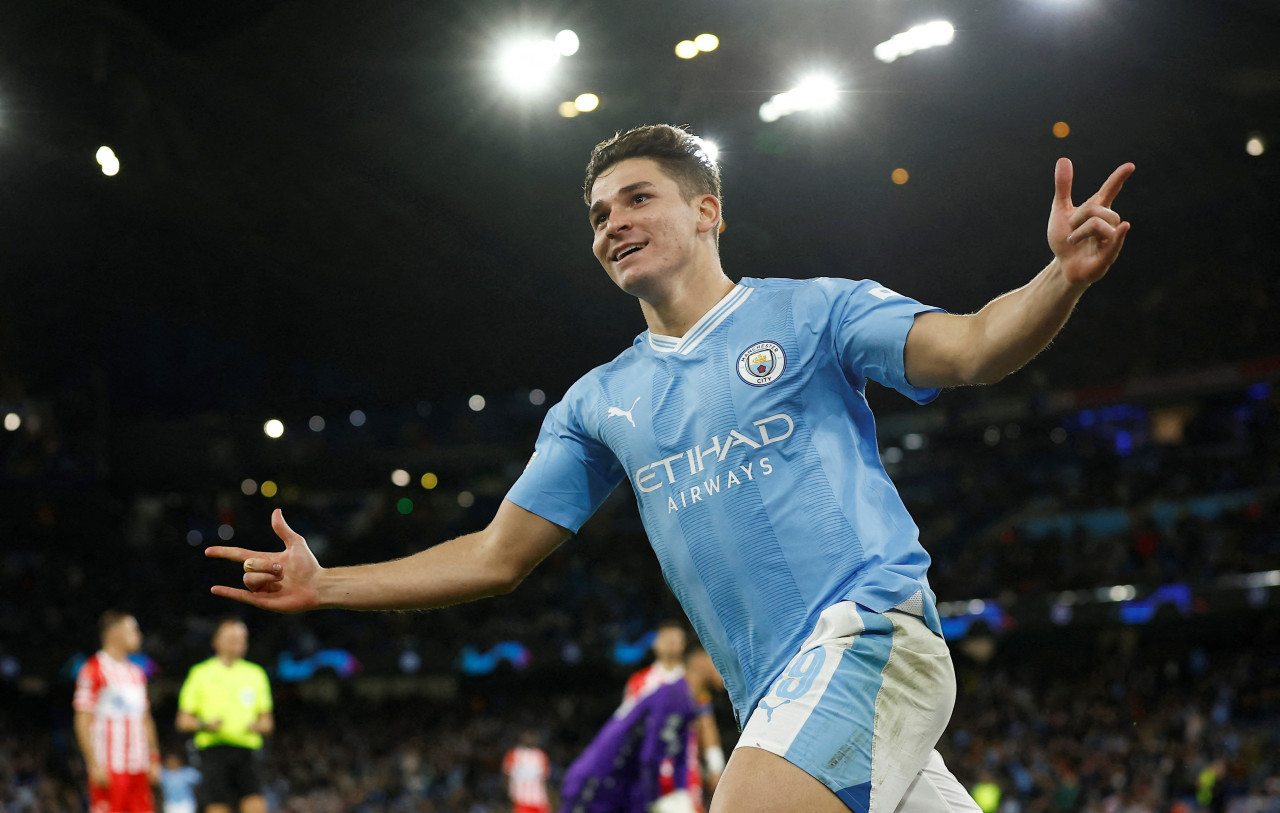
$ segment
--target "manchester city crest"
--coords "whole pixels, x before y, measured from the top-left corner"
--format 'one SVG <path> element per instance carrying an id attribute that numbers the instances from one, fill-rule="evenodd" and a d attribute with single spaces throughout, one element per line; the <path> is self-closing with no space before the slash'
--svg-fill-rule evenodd
<path id="1" fill-rule="evenodd" d="M 763 341 L 752 345 L 740 354 L 737 365 L 738 374 L 745 382 L 754 386 L 764 386 L 771 383 L 780 377 L 785 368 L 785 355 L 780 345 L 771 341 Z"/>

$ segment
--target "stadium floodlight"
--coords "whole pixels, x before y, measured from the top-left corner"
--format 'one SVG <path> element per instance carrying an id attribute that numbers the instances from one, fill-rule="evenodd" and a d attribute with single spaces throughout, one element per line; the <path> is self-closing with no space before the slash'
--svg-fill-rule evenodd
<path id="1" fill-rule="evenodd" d="M 592 112 L 598 108 L 600 101 L 599 97 L 595 94 L 591 93 L 583 93 L 576 97 L 573 104 L 576 110 L 583 113 Z"/>
<path id="2" fill-rule="evenodd" d="M 693 40 L 682 40 L 675 47 L 675 53 L 679 58 L 687 60 L 696 57 L 700 52 L 700 50 Z"/>
<path id="3" fill-rule="evenodd" d="M 716 35 L 708 33 L 703 33 L 695 37 L 693 41 L 700 52 L 709 52 L 713 51 L 718 47 L 720 43 L 719 39 Z"/>
<path id="4" fill-rule="evenodd" d="M 950 44 L 954 38 L 954 27 L 947 21 L 939 20 L 918 25 L 897 34 L 888 40 L 877 45 L 874 50 L 875 57 L 884 63 L 892 63 L 900 57 L 912 54 L 929 48 Z"/>
<path id="5" fill-rule="evenodd" d="M 761 119 L 766 122 L 772 122 L 797 112 L 830 110 L 838 103 L 840 89 L 834 79 L 826 76 L 814 75 L 803 80 L 797 87 L 774 96 L 760 107 L 759 114 Z"/>
<path id="6" fill-rule="evenodd" d="M 580 45 L 580 41 L 578 35 L 572 30 L 566 29 L 557 33 L 554 39 L 554 42 L 560 55 L 565 57 L 572 56 L 578 52 Z"/>
<path id="7" fill-rule="evenodd" d="M 270 419 L 264 423 L 263 428 L 264 433 L 269 437 L 275 439 L 281 438 L 284 433 L 285 429 L 283 422 L 277 419 Z"/>
<path id="8" fill-rule="evenodd" d="M 715 141 L 704 138 L 699 138 L 703 151 L 706 156 L 713 164 L 717 162 L 719 153 L 719 148 Z"/>
<path id="9" fill-rule="evenodd" d="M 561 52 L 556 43 L 551 39 L 535 40 L 530 39 L 511 42 L 499 50 L 497 61 L 498 72 L 505 84 L 511 89 L 522 92 L 534 92 L 544 86 L 556 64 L 561 59 Z"/>

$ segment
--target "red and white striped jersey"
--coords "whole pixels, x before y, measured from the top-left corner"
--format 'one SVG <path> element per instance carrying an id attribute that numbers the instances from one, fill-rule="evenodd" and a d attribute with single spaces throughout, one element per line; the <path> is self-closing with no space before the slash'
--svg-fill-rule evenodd
<path id="1" fill-rule="evenodd" d="M 517 806 L 540 807 L 544 808 L 549 804 L 546 789 L 546 783 L 550 774 L 549 759 L 542 749 L 517 746 L 506 753 L 503 762 L 503 772 L 508 776 L 510 801 Z"/>
<path id="2" fill-rule="evenodd" d="M 76 710 L 93 713 L 91 734 L 94 751 L 99 764 L 109 773 L 127 774 L 146 773 L 151 762 L 145 724 L 149 710 L 145 673 L 132 662 L 115 660 L 102 650 L 84 662 L 78 673 L 73 705 Z"/>

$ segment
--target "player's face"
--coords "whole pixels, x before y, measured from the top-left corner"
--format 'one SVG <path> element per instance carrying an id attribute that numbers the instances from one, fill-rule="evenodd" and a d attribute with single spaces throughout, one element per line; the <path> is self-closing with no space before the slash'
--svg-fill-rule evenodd
<path id="1" fill-rule="evenodd" d="M 248 634 L 246 625 L 240 623 L 229 623 L 221 626 L 216 633 L 212 643 L 217 657 L 234 660 L 243 658 L 247 650 Z"/>
<path id="2" fill-rule="evenodd" d="M 134 617 L 128 616 L 116 624 L 113 630 L 113 635 L 117 636 L 117 640 L 126 652 L 131 653 L 136 652 L 141 648 L 142 638 L 139 625 Z"/>
<path id="3" fill-rule="evenodd" d="M 632 295 L 644 297 L 655 292 L 666 274 L 691 265 L 700 231 L 700 196 L 688 201 L 677 183 L 651 158 L 634 158 L 620 162 L 598 177 L 592 187 L 589 215 L 593 234 L 593 252 L 615 284 Z"/>
<path id="4" fill-rule="evenodd" d="M 658 631 L 653 644 L 653 651 L 658 661 L 667 661 L 678 660 L 683 657 L 687 644 L 685 633 L 680 629 L 673 627 L 664 627 Z"/>

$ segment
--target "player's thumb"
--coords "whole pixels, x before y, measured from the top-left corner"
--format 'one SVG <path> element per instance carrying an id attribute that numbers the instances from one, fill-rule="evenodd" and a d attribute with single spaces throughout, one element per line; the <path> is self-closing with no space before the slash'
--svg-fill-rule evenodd
<path id="1" fill-rule="evenodd" d="M 1053 204 L 1055 208 L 1071 206 L 1071 191 L 1073 176 L 1073 166 L 1069 158 L 1063 157 L 1056 162 L 1054 175 L 1055 191 Z"/>
<path id="2" fill-rule="evenodd" d="M 272 518 L 272 527 L 274 531 L 284 544 L 287 549 L 300 542 L 306 542 L 303 538 L 290 528 L 283 516 L 282 510 L 278 508 L 273 511 Z"/>

